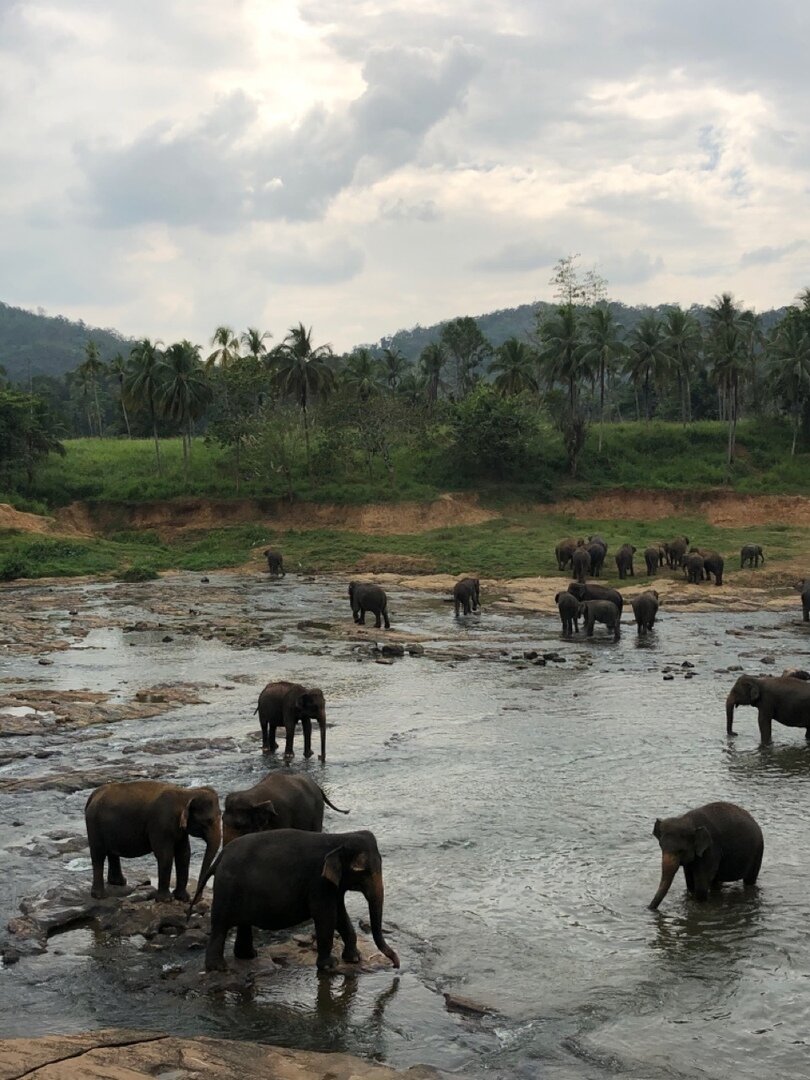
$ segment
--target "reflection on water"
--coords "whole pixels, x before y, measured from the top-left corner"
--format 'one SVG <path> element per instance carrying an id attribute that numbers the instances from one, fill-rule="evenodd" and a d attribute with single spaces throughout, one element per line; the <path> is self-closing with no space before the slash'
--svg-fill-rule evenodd
<path id="1" fill-rule="evenodd" d="M 9 761 L 0 775 L 24 776 L 118 758 L 167 764 L 169 780 L 214 784 L 221 793 L 249 786 L 275 765 L 260 755 L 254 710 L 258 691 L 269 679 L 292 678 L 324 687 L 330 724 L 326 765 L 295 758 L 350 814 L 351 828 L 373 827 L 385 859 L 387 921 L 403 972 L 328 978 L 284 968 L 243 993 L 170 995 L 158 956 L 80 929 L 55 939 L 46 955 L 21 962 L 0 975 L 0 1004 L 8 1034 L 122 1024 L 257 1039 L 317 1049 L 343 1049 L 404 1066 L 421 1061 L 489 1076 L 657 1076 L 761 1077 L 764 1061 L 783 1078 L 806 1075 L 806 979 L 810 948 L 804 929 L 808 888 L 805 821 L 810 753 L 802 732 L 774 725 L 774 746 L 759 748 L 755 710 L 737 710 L 735 741 L 725 738 L 724 700 L 738 664 L 757 672 L 764 651 L 778 651 L 779 666 L 806 666 L 806 632 L 786 614 L 694 614 L 663 611 L 653 633 L 640 638 L 627 618 L 620 643 L 604 633 L 562 641 L 558 619 L 498 609 L 456 620 L 443 599 L 392 591 L 392 625 L 426 636 L 426 648 L 444 655 L 376 665 L 350 642 L 297 626 L 302 619 L 350 619 L 344 584 L 212 575 L 210 588 L 192 574 L 134 588 L 81 587 L 85 610 L 123 626 L 158 619 L 174 597 L 213 620 L 237 615 L 261 624 L 267 646 L 238 649 L 190 634 L 93 629 L 81 648 L 52 654 L 53 666 L 38 668 L 36 658 L 0 660 L 0 677 L 68 689 L 89 686 L 130 699 L 136 689 L 164 681 L 205 683 L 204 702 L 156 718 L 52 735 L 47 763 L 29 756 Z M 651 834 L 653 820 L 717 799 L 736 801 L 754 813 L 765 833 L 764 867 L 756 890 L 729 885 L 702 905 L 687 897 L 681 872 L 657 914 L 646 908 L 659 880 L 661 851 Z M 0 913 L 13 914 L 21 897 L 85 872 L 82 852 L 49 859 L 7 850 L 57 827 L 81 831 L 86 792 L 0 796 L 0 822 L 8 871 L 0 881 Z M 499 1014 L 479 1022 L 445 1010 L 444 989 L 493 1005 Z M 160 756 L 161 739 L 234 739 Z M 535 665 L 522 654 L 558 653 L 566 662 Z M 367 915 L 362 898 L 349 896 L 350 915 Z M 4 750 L 31 749 L 32 741 L 4 739 Z M 67 618 L 54 589 L 52 619 Z M 327 810 L 326 828 L 346 827 Z M 193 840 L 193 868 L 199 864 L 201 845 Z M 145 859 L 132 872 L 152 870 Z"/>

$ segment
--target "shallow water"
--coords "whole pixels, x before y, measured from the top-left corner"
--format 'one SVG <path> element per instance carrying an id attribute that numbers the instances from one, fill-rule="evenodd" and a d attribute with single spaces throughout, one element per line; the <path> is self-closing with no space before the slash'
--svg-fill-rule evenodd
<path id="1" fill-rule="evenodd" d="M 385 859 L 386 917 L 403 971 L 320 980 L 310 971 L 285 970 L 257 995 L 168 995 L 160 978 L 162 959 L 82 928 L 52 939 L 48 952 L 0 971 L 0 1011 L 6 1036 L 119 1025 L 248 1038 L 314 1049 L 343 1049 L 403 1066 L 419 1062 L 494 1076 L 671 1077 L 761 1077 L 764 1067 L 784 1078 L 806 1076 L 810 940 L 804 930 L 810 874 L 805 856 L 810 754 L 801 731 L 774 726 L 774 746 L 760 749 L 754 710 L 737 710 L 735 740 L 726 740 L 723 701 L 737 674 L 715 670 L 735 665 L 767 673 L 807 664 L 810 639 L 795 613 L 695 614 L 663 611 L 655 634 L 640 642 L 628 624 L 621 640 L 560 641 L 558 619 L 493 610 L 457 621 L 442 598 L 393 592 L 390 603 L 394 628 L 425 635 L 428 655 L 379 666 L 361 655 L 356 643 L 297 628 L 299 619 L 349 619 L 344 584 L 212 575 L 207 587 L 193 574 L 121 591 L 105 586 L 82 586 L 82 609 L 125 623 L 145 617 L 155 599 L 195 585 L 194 608 L 217 615 L 233 614 L 234 602 L 274 633 L 272 646 L 241 649 L 191 634 L 163 644 L 157 635 L 102 627 L 42 668 L 34 658 L 0 657 L 0 677 L 32 685 L 121 691 L 122 699 L 158 682 L 206 682 L 205 705 L 186 706 L 159 717 L 60 734 L 48 741 L 49 761 L 26 757 L 2 767 L 0 776 L 22 776 L 96 764 L 132 750 L 132 761 L 155 761 L 138 746 L 161 737 L 235 736 L 238 747 L 173 755 L 170 779 L 186 784 L 211 783 L 222 793 L 250 785 L 265 773 L 253 712 L 258 691 L 267 680 L 290 677 L 324 687 L 330 724 L 326 765 L 296 759 L 352 816 L 343 820 L 327 810 L 326 829 L 373 828 Z M 717 799 L 736 801 L 754 814 L 765 832 L 765 861 L 757 890 L 731 886 L 703 905 L 687 900 L 681 874 L 657 914 L 646 910 L 659 878 L 660 852 L 651 832 L 654 819 Z M 2 846 L 19 845 L 56 826 L 81 831 L 87 793 L 42 792 L 0 796 Z M 0 887 L 0 915 L 5 923 L 24 896 L 89 873 L 88 852 L 44 859 L 6 851 Z M 440 992 L 446 989 L 492 1005 L 500 1015 L 479 1020 L 448 1013 Z M 560 652 L 568 662 L 538 667 L 511 659 L 529 648 Z M 7 738 L 1 749 L 43 749 L 42 739 Z M 440 663 L 429 657 L 438 648 L 472 656 Z M 47 619 L 67 618 L 57 587 Z M 218 601 L 217 585 L 237 591 L 238 600 Z M 364 915 L 362 898 L 351 898 L 350 914 Z M 149 990 L 140 989 L 144 968 L 154 973 Z M 192 874 L 203 844 L 192 840 Z"/>

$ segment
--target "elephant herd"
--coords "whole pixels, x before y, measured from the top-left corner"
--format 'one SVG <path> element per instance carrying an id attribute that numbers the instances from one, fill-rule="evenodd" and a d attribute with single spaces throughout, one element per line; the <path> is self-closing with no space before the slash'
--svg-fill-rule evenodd
<path id="1" fill-rule="evenodd" d="M 719 552 L 691 546 L 688 537 L 680 536 L 666 542 L 657 542 L 645 548 L 643 554 L 647 576 L 655 576 L 664 565 L 671 569 L 681 569 L 690 584 L 713 579 L 716 585 L 722 585 L 725 560 Z M 593 535 L 586 540 L 569 538 L 559 541 L 554 550 L 558 568 L 561 572 L 570 566 L 574 578 L 582 584 L 589 577 L 600 577 L 607 557 L 608 545 L 600 535 Z M 626 542 L 616 552 L 614 558 L 619 578 L 635 577 L 634 558 L 638 550 L 635 545 Z M 765 561 L 761 545 L 750 543 L 741 548 L 741 569 L 746 565 L 756 567 Z"/>

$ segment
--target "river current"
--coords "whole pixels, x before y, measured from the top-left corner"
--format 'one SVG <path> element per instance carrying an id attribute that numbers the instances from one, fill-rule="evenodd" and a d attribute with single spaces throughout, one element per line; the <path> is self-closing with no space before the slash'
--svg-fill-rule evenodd
<path id="1" fill-rule="evenodd" d="M 308 619 L 351 622 L 344 581 L 211 575 L 210 594 L 198 575 L 179 575 L 122 591 L 99 585 L 52 587 L 45 617 L 64 621 L 67 590 L 104 624 L 41 667 L 36 656 L 0 655 L 2 685 L 97 689 L 130 697 L 136 688 L 164 682 L 205 682 L 204 705 L 187 705 L 161 716 L 39 738 L 6 737 L 0 749 L 31 751 L 0 768 L 0 778 L 32 776 L 62 766 L 85 767 L 123 753 L 147 760 L 139 746 L 162 738 L 235 736 L 238 746 L 175 753 L 165 778 L 184 784 L 212 784 L 223 795 L 257 782 L 268 767 L 257 742 L 257 693 L 268 679 L 290 678 L 324 688 L 329 724 L 326 764 L 304 761 L 299 730 L 295 765 L 316 779 L 351 817 L 326 812 L 326 830 L 372 828 L 384 857 L 387 937 L 402 957 L 402 970 L 318 979 L 311 970 L 286 969 L 257 995 L 170 995 L 160 981 L 161 958 L 83 927 L 53 939 L 47 952 L 0 970 L 0 1013 L 5 1037 L 116 1026 L 250 1039 L 316 1050 L 342 1049 L 402 1067 L 424 1062 L 469 1076 L 566 1077 L 806 1077 L 810 1007 L 810 936 L 806 931 L 810 890 L 805 813 L 810 805 L 810 753 L 801 731 L 774 725 L 774 744 L 760 748 L 754 709 L 737 710 L 734 741 L 725 736 L 724 697 L 740 669 L 772 673 L 809 663 L 810 641 L 797 613 L 697 614 L 663 609 L 655 633 L 640 641 L 626 614 L 623 638 L 616 644 L 599 627 L 593 640 L 561 641 L 557 617 L 492 609 L 456 621 L 446 600 L 424 593 L 389 591 L 392 626 L 422 636 L 427 655 L 375 664 L 366 646 L 298 623 Z M 755 815 L 765 834 L 765 858 L 757 889 L 729 886 L 702 905 L 687 898 L 682 873 L 657 913 L 647 909 L 660 875 L 660 851 L 652 833 L 653 821 L 720 798 L 739 803 Z M 81 833 L 87 792 L 44 791 L 0 794 L 0 918 L 5 925 L 25 896 L 91 875 L 87 850 L 53 859 L 20 852 L 20 845 L 59 825 Z M 217 583 L 236 591 L 240 608 L 272 632 L 267 647 L 232 648 L 221 640 L 124 632 L 160 592 L 193 588 L 195 610 L 214 609 Z M 476 1018 L 446 1010 L 443 991 L 490 1006 L 492 1014 Z M 520 658 L 527 650 L 559 654 L 567 662 L 539 666 Z M 192 840 L 192 876 L 199 866 L 203 844 Z M 366 914 L 361 896 L 347 905 L 355 918 Z M 46 586 L 30 586 L 15 594 L 41 598 Z M 44 762 L 32 754 L 44 747 L 55 755 Z"/>

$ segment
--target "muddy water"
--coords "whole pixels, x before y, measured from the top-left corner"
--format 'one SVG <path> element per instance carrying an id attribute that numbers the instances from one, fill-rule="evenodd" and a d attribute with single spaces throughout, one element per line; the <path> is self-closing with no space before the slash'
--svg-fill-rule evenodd
<path id="1" fill-rule="evenodd" d="M 327 812 L 327 829 L 373 827 L 384 855 L 390 940 L 402 955 L 402 971 L 318 980 L 312 971 L 284 970 L 257 994 L 206 993 L 204 979 L 192 995 L 169 994 L 160 956 L 81 928 L 52 939 L 48 952 L 0 971 L 0 1011 L 6 1036 L 120 1025 L 255 1039 L 314 1049 L 343 1049 L 404 1066 L 423 1061 L 470 1075 L 578 1077 L 761 1077 L 765 1061 L 781 1077 L 807 1076 L 810 953 L 806 814 L 810 801 L 810 753 L 800 732 L 775 726 L 773 748 L 759 749 L 754 711 L 737 711 L 738 739 L 725 738 L 723 699 L 736 674 L 728 666 L 768 672 L 810 664 L 810 639 L 794 614 L 663 614 L 654 637 L 640 643 L 628 626 L 621 641 L 561 642 L 555 619 L 491 610 L 456 622 L 440 597 L 393 593 L 393 625 L 423 637 L 427 656 L 377 665 L 363 646 L 326 631 L 296 628 L 300 619 L 340 620 L 348 615 L 343 583 L 212 576 L 210 586 L 189 575 L 136 587 L 91 586 L 15 591 L 16 603 L 28 596 L 51 627 L 70 624 L 66 607 L 77 602 L 96 627 L 43 668 L 35 655 L 0 657 L 0 685 L 112 690 L 126 701 L 141 687 L 181 681 L 202 684 L 205 704 L 188 705 L 153 719 L 0 741 L 0 751 L 27 751 L 0 769 L 0 779 L 92 766 L 123 755 L 134 764 L 163 765 L 165 779 L 229 790 L 250 785 L 265 773 L 253 711 L 259 688 L 271 677 L 316 682 L 326 690 L 330 723 L 327 764 L 297 762 L 353 813 L 347 820 Z M 747 892 L 733 885 L 703 905 L 687 900 L 681 874 L 657 914 L 645 908 L 659 880 L 659 852 L 651 833 L 653 820 L 717 798 L 747 807 L 762 824 L 767 846 L 759 888 Z M 56 828 L 81 834 L 87 791 L 0 794 L 1 921 L 16 913 L 19 899 L 55 884 L 89 880 L 88 851 L 38 851 L 36 840 Z M 120 627 L 173 605 L 217 618 L 239 611 L 270 631 L 269 645 L 238 648 L 194 633 L 124 632 Z M 475 1019 L 446 1011 L 443 990 L 493 1006 L 498 1015 Z M 162 739 L 233 737 L 234 742 L 160 755 Z M 526 649 L 560 653 L 567 662 L 536 666 L 520 658 Z M 126 867 L 131 880 L 152 871 L 150 859 Z M 362 899 L 352 898 L 349 913 L 364 915 Z M 203 845 L 193 840 L 192 873 Z M 194 953 L 187 965 L 202 970 L 202 955 Z"/>

